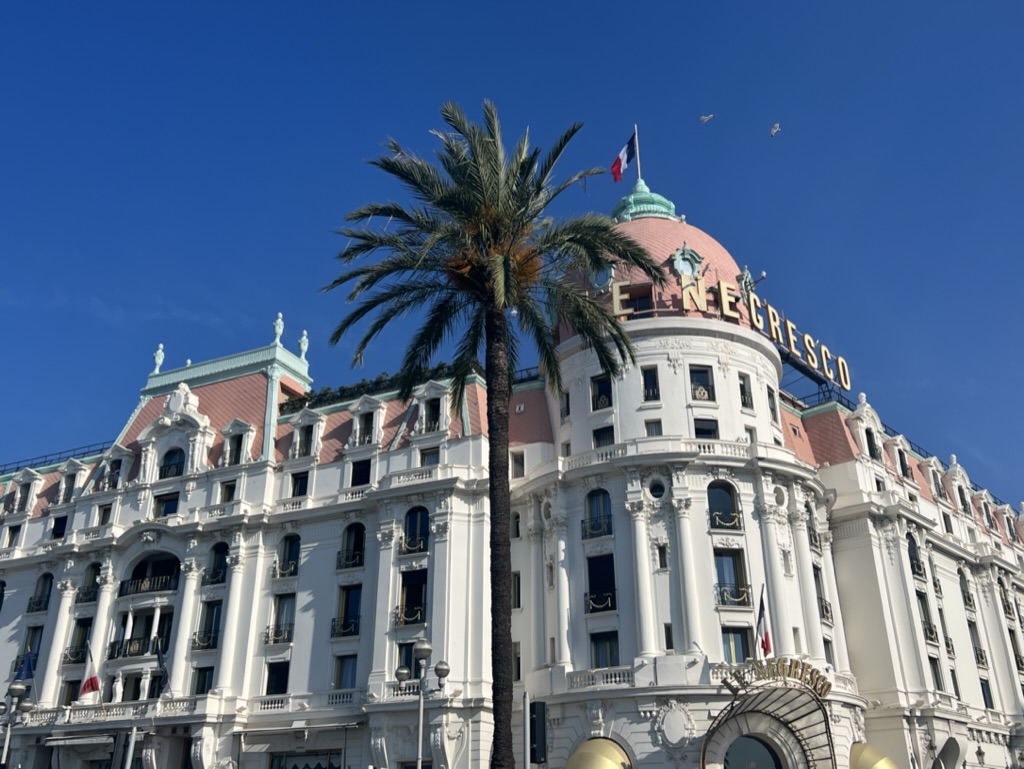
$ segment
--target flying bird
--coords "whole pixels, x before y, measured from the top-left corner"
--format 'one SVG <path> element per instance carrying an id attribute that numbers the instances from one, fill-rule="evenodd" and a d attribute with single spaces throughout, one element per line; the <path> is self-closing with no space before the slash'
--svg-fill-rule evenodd
<path id="1" fill-rule="evenodd" d="M 710 113 L 712 114 L 704 115 L 700 116 L 699 119 L 702 123 L 706 123 L 715 117 L 715 113 Z"/>
<path id="2" fill-rule="evenodd" d="M 776 122 L 771 129 L 770 136 L 773 137 L 782 130 L 780 126 L 780 123 Z"/>

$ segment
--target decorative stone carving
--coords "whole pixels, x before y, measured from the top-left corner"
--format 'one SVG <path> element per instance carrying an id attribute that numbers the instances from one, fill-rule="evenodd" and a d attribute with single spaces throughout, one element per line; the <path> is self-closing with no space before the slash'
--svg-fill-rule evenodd
<path id="1" fill-rule="evenodd" d="M 602 701 L 598 700 L 590 700 L 585 705 L 587 714 L 587 718 L 590 723 L 590 733 L 592 737 L 602 736 L 604 732 L 604 717 L 606 708 L 606 704 Z"/>
<path id="2" fill-rule="evenodd" d="M 165 358 L 164 347 L 162 343 L 160 343 L 153 355 L 154 363 L 154 367 L 151 374 L 159 374 Z"/>
<path id="3" fill-rule="evenodd" d="M 387 743 L 386 728 L 383 726 L 373 726 L 371 732 L 371 750 L 373 754 L 374 760 L 373 764 L 376 769 L 388 769 Z"/>
<path id="4" fill-rule="evenodd" d="M 390 548 L 393 545 L 396 534 L 396 530 L 393 525 L 385 524 L 377 531 L 377 538 L 382 549 Z"/>
<path id="5" fill-rule="evenodd" d="M 654 743 L 663 749 L 671 761 L 680 762 L 687 758 L 687 752 L 697 744 L 697 731 L 695 722 L 686 704 L 677 700 L 658 699 L 659 707 L 653 718 Z"/>
<path id="6" fill-rule="evenodd" d="M 278 311 L 276 319 L 273 324 L 274 336 L 273 344 L 280 345 L 280 340 L 282 336 L 284 329 L 283 314 Z"/>
<path id="7" fill-rule="evenodd" d="M 197 573 L 200 569 L 199 565 L 193 557 L 182 561 L 180 567 L 182 572 L 188 575 L 188 574 Z"/>
<path id="8" fill-rule="evenodd" d="M 226 561 L 232 571 L 241 571 L 244 567 L 244 557 L 239 553 L 238 553 L 228 555 Z"/>
<path id="9" fill-rule="evenodd" d="M 149 738 L 145 743 L 142 749 L 142 759 L 145 769 L 161 769 L 161 765 L 159 761 L 159 743 Z"/>
<path id="10" fill-rule="evenodd" d="M 159 543 L 162 535 L 159 531 L 147 530 L 140 535 L 140 540 L 147 545 L 155 545 Z"/>

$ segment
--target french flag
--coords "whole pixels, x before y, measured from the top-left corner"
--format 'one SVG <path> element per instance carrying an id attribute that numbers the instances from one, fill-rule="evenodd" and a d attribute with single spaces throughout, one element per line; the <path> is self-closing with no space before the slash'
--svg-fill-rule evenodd
<path id="1" fill-rule="evenodd" d="M 91 653 L 91 649 L 87 643 L 87 660 L 86 675 L 81 686 L 78 699 L 82 699 L 94 692 L 98 693 L 100 689 L 100 683 L 94 661 Z"/>
<path id="2" fill-rule="evenodd" d="M 611 172 L 615 182 L 621 181 L 624 172 L 636 157 L 637 141 L 635 129 L 626 145 L 621 149 L 611 167 Z"/>
<path id="3" fill-rule="evenodd" d="M 757 641 L 760 647 L 763 657 L 767 657 L 771 652 L 771 642 L 766 613 L 766 609 L 764 595 L 764 591 L 762 590 L 756 628 Z"/>

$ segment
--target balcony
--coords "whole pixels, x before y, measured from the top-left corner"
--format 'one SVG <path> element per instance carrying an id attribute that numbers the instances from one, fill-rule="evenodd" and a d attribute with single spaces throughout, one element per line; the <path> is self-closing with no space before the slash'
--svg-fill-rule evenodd
<path id="1" fill-rule="evenodd" d="M 218 568 L 213 568 L 204 570 L 201 581 L 204 586 L 225 584 L 227 570 L 223 567 Z"/>
<path id="2" fill-rule="evenodd" d="M 65 648 L 62 655 L 62 664 L 82 664 L 86 661 L 88 654 L 88 650 L 86 646 L 73 646 Z"/>
<path id="3" fill-rule="evenodd" d="M 822 550 L 821 547 L 821 540 L 819 532 L 810 526 L 808 528 L 808 536 L 810 547 L 812 549 L 820 554 Z"/>
<path id="4" fill-rule="evenodd" d="M 77 588 L 75 602 L 76 604 L 93 603 L 97 601 L 98 593 L 98 584 L 92 584 Z"/>
<path id="5" fill-rule="evenodd" d="M 1015 653 L 1014 656 L 1016 668 L 1019 673 L 1024 673 L 1024 655 L 1018 654 L 1020 653 Z"/>
<path id="6" fill-rule="evenodd" d="M 588 539 L 612 535 L 613 531 L 612 520 L 612 516 L 608 515 L 595 516 L 597 517 L 585 518 L 581 521 L 581 535 L 582 539 Z"/>
<path id="7" fill-rule="evenodd" d="M 158 474 L 159 479 L 164 479 L 182 476 L 184 469 L 184 461 L 162 465 L 159 467 Z"/>
<path id="8" fill-rule="evenodd" d="M 946 652 L 950 658 L 955 658 L 955 647 L 953 642 L 951 638 L 945 637 L 944 639 Z"/>
<path id="9" fill-rule="evenodd" d="M 1006 600 L 1002 601 L 1002 605 L 1005 617 L 1013 622 L 1016 619 L 1013 604 L 1010 602 Z"/>
<path id="10" fill-rule="evenodd" d="M 834 621 L 831 603 L 827 600 L 821 597 L 818 597 L 819 616 L 823 620 L 829 623 L 833 623 Z"/>
<path id="11" fill-rule="evenodd" d="M 585 613 L 589 614 L 594 613 L 607 612 L 616 610 L 616 591 L 607 592 L 589 593 L 585 594 Z"/>
<path id="12" fill-rule="evenodd" d="M 716 583 L 715 588 L 715 598 L 717 606 L 734 607 L 752 607 L 751 589 L 749 584 L 735 583 Z"/>
<path id="13" fill-rule="evenodd" d="M 932 582 L 935 594 L 938 597 L 942 597 L 943 593 L 941 581 L 937 576 L 933 576 Z"/>
<path id="14" fill-rule="evenodd" d="M 593 395 L 592 396 L 592 411 L 596 412 L 600 410 L 607 409 L 612 407 L 612 399 L 610 393 L 598 393 Z"/>
<path id="15" fill-rule="evenodd" d="M 276 560 L 272 568 L 272 577 L 276 579 L 298 576 L 299 562 L 296 560 Z"/>
<path id="16" fill-rule="evenodd" d="M 50 596 L 49 594 L 42 596 L 34 596 L 30 597 L 26 609 L 27 613 L 43 612 L 47 611 Z"/>
<path id="17" fill-rule="evenodd" d="M 121 580 L 119 588 L 119 597 L 146 593 L 177 590 L 179 585 L 179 573 L 170 575 L 154 576 L 131 580 Z"/>
<path id="18" fill-rule="evenodd" d="M 160 644 L 163 650 L 167 649 L 169 638 L 134 638 L 111 642 L 108 646 L 107 659 L 113 659 L 143 656 L 156 653 L 157 644 Z"/>
<path id="19" fill-rule="evenodd" d="M 752 410 L 753 408 L 753 401 L 752 396 L 749 392 L 741 391 L 740 396 L 741 407 L 745 409 Z"/>
<path id="20" fill-rule="evenodd" d="M 194 651 L 218 649 L 219 633 L 215 631 L 195 632 L 192 637 L 191 647 Z"/>
<path id="21" fill-rule="evenodd" d="M 978 666 L 986 668 L 988 667 L 987 655 L 984 649 L 979 647 L 974 646 L 974 651 L 975 659 Z"/>
<path id="22" fill-rule="evenodd" d="M 962 596 L 965 609 L 971 610 L 975 610 L 976 606 L 973 597 L 970 593 L 966 591 L 962 591 Z"/>
<path id="23" fill-rule="evenodd" d="M 36 665 L 38 658 L 38 652 L 33 652 L 26 654 L 22 654 L 17 656 L 12 667 L 12 673 L 17 673 L 22 667 L 26 657 L 29 657 L 31 661 L 30 666 L 31 670 L 35 670 Z"/>
<path id="24" fill-rule="evenodd" d="M 569 672 L 567 677 L 568 689 L 576 689 L 609 686 L 634 686 L 634 669 L 630 666 Z"/>
<path id="25" fill-rule="evenodd" d="M 425 602 L 417 604 L 403 605 L 397 606 L 394 611 L 394 625 L 401 626 L 416 624 L 421 624 L 426 622 L 426 609 Z"/>
<path id="26" fill-rule="evenodd" d="M 264 636 L 265 643 L 269 645 L 274 644 L 278 644 L 291 643 L 294 638 L 294 623 L 267 626 Z"/>
<path id="27" fill-rule="evenodd" d="M 933 623 L 927 622 L 923 622 L 922 625 L 925 639 L 927 643 L 938 645 L 939 643 L 939 639 L 936 627 Z"/>
<path id="28" fill-rule="evenodd" d="M 737 510 L 727 511 L 716 511 L 708 510 L 708 514 L 709 528 L 713 530 L 740 531 L 743 529 L 743 520 L 741 511 Z"/>
<path id="29" fill-rule="evenodd" d="M 926 579 L 926 573 L 924 564 L 920 559 L 912 558 L 910 560 L 911 571 L 914 577 L 920 579 Z"/>
<path id="30" fill-rule="evenodd" d="M 339 570 L 362 567 L 364 565 L 365 549 L 350 549 L 338 551 L 336 561 L 336 569 Z"/>
<path id="31" fill-rule="evenodd" d="M 399 547 L 399 555 L 406 555 L 422 553 L 427 552 L 428 541 L 426 536 L 412 537 L 407 535 L 402 538 Z"/>
<path id="32" fill-rule="evenodd" d="M 332 618 L 331 631 L 331 638 L 338 638 L 358 636 L 360 627 L 360 620 L 358 617 L 354 618 L 342 618 Z"/>
<path id="33" fill-rule="evenodd" d="M 660 387 L 654 387 L 652 388 L 645 388 L 643 392 L 643 400 L 646 402 L 660 401 L 661 398 L 660 393 Z"/>
<path id="34" fill-rule="evenodd" d="M 707 401 L 712 402 L 716 400 L 715 397 L 714 387 L 710 385 L 700 384 L 691 384 L 691 391 L 692 399 L 698 401 Z"/>

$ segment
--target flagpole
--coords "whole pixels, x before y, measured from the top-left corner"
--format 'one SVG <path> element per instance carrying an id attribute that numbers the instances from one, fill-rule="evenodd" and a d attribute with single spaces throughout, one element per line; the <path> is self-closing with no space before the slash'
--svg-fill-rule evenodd
<path id="1" fill-rule="evenodd" d="M 634 124 L 634 134 L 636 146 L 636 156 L 637 174 L 638 182 L 641 178 L 640 155 L 639 145 L 638 128 L 637 124 Z"/>

